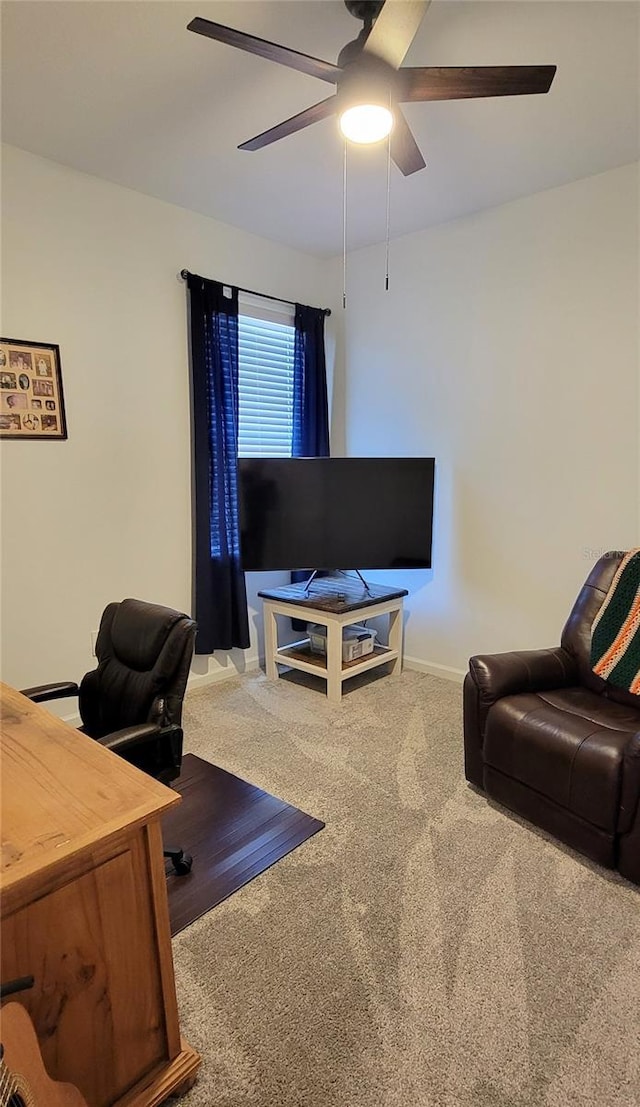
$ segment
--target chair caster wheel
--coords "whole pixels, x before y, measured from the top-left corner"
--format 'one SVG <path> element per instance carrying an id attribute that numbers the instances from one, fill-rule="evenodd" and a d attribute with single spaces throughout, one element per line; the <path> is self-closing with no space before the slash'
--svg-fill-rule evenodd
<path id="1" fill-rule="evenodd" d="M 173 862 L 173 866 L 174 870 L 177 875 L 187 875 L 192 869 L 193 860 L 192 855 L 184 854 L 181 859 Z"/>

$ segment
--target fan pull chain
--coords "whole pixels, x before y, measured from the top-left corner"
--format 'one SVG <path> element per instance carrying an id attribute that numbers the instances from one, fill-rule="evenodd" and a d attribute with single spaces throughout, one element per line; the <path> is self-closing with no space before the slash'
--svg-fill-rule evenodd
<path id="1" fill-rule="evenodd" d="M 347 141 L 345 137 L 344 144 L 343 167 L 343 292 L 342 303 L 343 309 L 346 309 L 346 290 L 347 268 Z"/>
<path id="2" fill-rule="evenodd" d="M 386 240 L 385 263 L 385 290 L 389 291 L 389 254 L 390 232 L 390 186 L 391 164 L 391 134 L 389 133 L 387 140 L 387 169 L 386 214 Z"/>

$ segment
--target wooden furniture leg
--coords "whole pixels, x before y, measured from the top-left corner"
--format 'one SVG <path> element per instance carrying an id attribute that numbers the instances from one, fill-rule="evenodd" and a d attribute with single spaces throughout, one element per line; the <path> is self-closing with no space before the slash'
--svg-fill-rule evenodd
<path id="1" fill-rule="evenodd" d="M 276 616 L 272 605 L 267 602 L 263 604 L 264 620 L 265 669 L 267 678 L 271 680 L 278 679 L 278 670 L 275 659 L 277 648 L 277 627 Z"/>
<path id="2" fill-rule="evenodd" d="M 390 649 L 397 652 L 397 656 L 390 666 L 389 671 L 390 675 L 397 675 L 401 673 L 402 669 L 402 648 L 403 616 L 402 603 L 400 606 L 389 613 L 389 630 L 388 645 Z"/>
<path id="3" fill-rule="evenodd" d="M 342 627 L 339 621 L 327 620 L 327 699 L 333 703 L 340 703 L 342 692 Z"/>

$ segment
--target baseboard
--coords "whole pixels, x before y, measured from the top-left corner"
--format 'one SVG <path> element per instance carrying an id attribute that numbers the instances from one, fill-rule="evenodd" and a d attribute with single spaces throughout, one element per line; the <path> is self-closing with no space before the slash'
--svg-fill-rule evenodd
<path id="1" fill-rule="evenodd" d="M 466 674 L 464 670 L 459 669 L 437 663 L 423 660 L 405 655 L 403 659 L 403 667 L 407 669 L 428 674 L 445 679 L 459 684 L 463 683 Z"/>
<path id="2" fill-rule="evenodd" d="M 241 670 L 232 665 L 224 668 L 220 667 L 204 674 L 200 674 L 191 672 L 187 682 L 187 693 L 191 690 L 214 684 L 256 671 L 260 668 L 260 662 L 258 656 L 246 657 L 244 661 L 244 666 Z"/>

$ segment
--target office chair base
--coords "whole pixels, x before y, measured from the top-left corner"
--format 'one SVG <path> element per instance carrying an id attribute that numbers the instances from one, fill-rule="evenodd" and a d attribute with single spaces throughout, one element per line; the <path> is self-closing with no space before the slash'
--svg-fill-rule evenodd
<path id="1" fill-rule="evenodd" d="M 173 868 L 176 874 L 181 875 L 186 875 L 192 870 L 193 859 L 191 855 L 185 854 L 182 849 L 174 849 L 168 848 L 163 850 L 164 857 L 169 858 L 172 862 Z"/>

